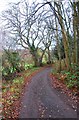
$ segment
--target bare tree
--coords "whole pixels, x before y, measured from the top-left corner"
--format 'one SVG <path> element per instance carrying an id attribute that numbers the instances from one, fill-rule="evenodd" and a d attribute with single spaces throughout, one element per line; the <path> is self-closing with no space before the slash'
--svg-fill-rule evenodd
<path id="1" fill-rule="evenodd" d="M 45 32 L 46 27 L 45 27 L 46 25 L 44 21 L 44 17 L 45 17 L 45 18 L 49 16 L 44 16 L 49 12 L 51 11 L 46 11 L 43 9 L 42 9 L 38 12 L 36 14 L 35 9 L 38 6 L 34 4 L 36 3 L 33 3 L 30 7 L 29 5 L 26 1 L 20 2 L 16 4 L 11 4 L 10 8 L 3 13 L 3 17 L 6 22 L 4 23 L 6 23 L 5 28 L 7 28 L 11 36 L 13 36 L 14 40 L 15 42 L 16 40 L 16 44 L 21 45 L 23 48 L 28 49 L 29 49 L 31 54 L 32 54 L 35 66 L 41 65 L 42 63 L 43 56 L 45 52 L 47 45 L 47 43 L 43 44 L 44 48 L 43 50 L 42 48 L 42 54 L 39 59 L 38 56 L 38 49 L 40 49 L 40 44 L 42 44 L 44 40 L 45 36 L 44 36 L 43 32 Z M 23 5 L 23 9 L 22 7 Z"/>
<path id="2" fill-rule="evenodd" d="M 73 54 L 74 63 L 78 64 L 79 62 L 79 7 L 78 9 L 79 2 L 75 3 L 77 2 L 73 2 L 72 4 L 71 2 L 73 14 L 73 29 L 74 43 L 74 50 L 73 52 L 74 56 Z"/>
<path id="3" fill-rule="evenodd" d="M 32 54 L 35 65 L 36 66 L 40 65 L 42 64 L 42 60 L 46 50 L 48 50 L 48 60 L 50 63 L 50 48 L 51 44 L 53 41 L 54 37 L 56 37 L 56 40 L 58 48 L 58 54 L 61 62 L 61 55 L 59 45 L 58 35 L 60 30 L 61 35 L 63 39 L 63 44 L 65 53 L 66 61 L 66 65 L 68 70 L 72 69 L 71 68 L 72 59 L 71 58 L 73 49 L 72 45 L 73 40 L 71 40 L 73 37 L 72 32 L 72 25 L 74 29 L 74 44 L 75 42 L 74 49 L 74 53 L 75 57 L 73 58 L 77 61 L 75 62 L 78 63 L 78 32 L 79 34 L 78 25 L 78 18 L 79 13 L 78 4 L 75 3 L 75 4 L 69 1 L 67 4 L 69 5 L 65 8 L 64 5 L 63 1 L 61 2 L 50 2 L 46 1 L 42 3 L 37 3 L 33 2 L 33 3 L 30 7 L 29 5 L 26 1 L 26 0 L 22 1 L 24 2 L 20 2 L 16 4 L 11 4 L 11 8 L 7 9 L 3 15 L 5 21 L 6 20 L 7 22 L 6 27 L 7 27 L 10 33 L 14 38 L 16 42 L 17 43 L 26 49 L 29 49 L 31 54 Z M 77 17 L 73 17 L 73 24 L 72 21 L 72 11 L 71 13 L 72 8 L 73 8 L 74 13 Z M 39 56 L 38 52 L 39 48 L 42 52 L 43 53 Z M 71 7 L 71 5 L 74 6 L 72 7 Z M 47 6 L 47 10 L 46 8 Z M 77 33 L 77 37 L 76 35 Z M 70 9 L 69 7 L 70 6 Z"/>

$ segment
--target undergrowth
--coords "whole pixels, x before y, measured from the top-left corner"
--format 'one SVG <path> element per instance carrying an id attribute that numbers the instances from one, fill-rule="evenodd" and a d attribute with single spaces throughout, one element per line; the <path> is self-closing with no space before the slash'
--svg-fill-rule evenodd
<path id="1" fill-rule="evenodd" d="M 57 71 L 55 67 L 53 68 L 52 73 L 54 75 L 58 78 L 58 80 L 62 81 L 63 83 L 67 85 L 68 88 L 73 89 L 74 88 L 78 90 L 79 88 L 79 66 L 77 65 L 73 65 L 72 63 L 71 70 L 72 71 L 68 71 L 65 69 L 60 72 Z"/>
<path id="2" fill-rule="evenodd" d="M 18 116 L 18 112 L 19 106 L 18 106 L 20 95 L 21 97 L 22 90 L 26 82 L 27 85 L 28 83 L 28 76 L 32 75 L 32 73 L 33 73 L 39 69 L 40 68 L 35 67 L 37 68 L 34 67 L 33 68 L 26 70 L 20 73 L 21 74 L 20 77 L 16 77 L 12 80 L 7 79 L 9 80 L 7 81 L 8 80 L 3 80 L 2 85 L 2 97 L 3 111 L 2 112 L 3 118 L 7 118 L 6 119 L 14 117 L 15 118 L 19 117 Z"/>

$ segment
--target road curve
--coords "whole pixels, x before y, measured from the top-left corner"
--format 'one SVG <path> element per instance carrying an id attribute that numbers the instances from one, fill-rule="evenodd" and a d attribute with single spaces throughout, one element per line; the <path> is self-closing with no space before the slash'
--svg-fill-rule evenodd
<path id="1" fill-rule="evenodd" d="M 56 94 L 56 90 L 52 89 L 50 82 L 50 79 L 48 75 L 50 73 L 51 69 L 50 67 L 49 67 L 44 70 L 40 72 L 32 78 L 31 83 L 30 82 L 27 89 L 25 86 L 25 91 L 24 95 L 21 99 L 21 108 L 19 116 L 19 118 L 77 118 L 77 114 L 75 110 L 74 112 L 74 109 L 65 102 L 64 101 L 60 96 Z M 63 96 L 64 98 L 64 95 Z"/>

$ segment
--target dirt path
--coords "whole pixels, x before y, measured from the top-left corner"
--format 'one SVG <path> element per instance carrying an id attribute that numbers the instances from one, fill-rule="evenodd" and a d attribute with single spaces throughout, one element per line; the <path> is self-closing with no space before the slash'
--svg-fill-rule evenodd
<path id="1" fill-rule="evenodd" d="M 50 77 L 49 79 L 48 74 L 49 74 L 51 70 L 50 66 L 49 68 L 47 68 L 41 72 L 40 72 L 32 78 L 31 82 L 28 86 L 28 88 L 25 88 L 25 92 L 24 95 L 21 99 L 21 110 L 19 116 L 19 118 L 75 118 L 77 117 L 77 113 L 76 112 L 68 103 L 64 101 L 64 94 L 62 98 L 61 96 L 61 93 L 57 92 L 56 90 L 52 88 L 50 82 Z"/>

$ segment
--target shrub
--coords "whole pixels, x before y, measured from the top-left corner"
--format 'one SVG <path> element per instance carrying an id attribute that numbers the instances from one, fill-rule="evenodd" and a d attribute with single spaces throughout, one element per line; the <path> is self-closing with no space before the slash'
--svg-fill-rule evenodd
<path id="1" fill-rule="evenodd" d="M 6 50 L 4 50 L 4 53 L 2 57 L 2 75 L 5 80 L 7 79 L 11 79 L 12 77 L 12 79 L 16 76 L 16 72 L 20 72 L 24 70 L 24 68 L 25 67 L 21 66 L 21 60 L 18 52 L 14 51 Z"/>
<path id="2" fill-rule="evenodd" d="M 69 72 L 65 72 L 66 76 L 67 75 L 65 80 L 68 87 L 70 88 L 75 87 L 79 88 L 79 66 L 77 65 L 71 68 L 73 69 Z"/>

